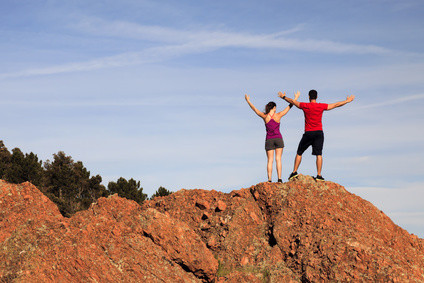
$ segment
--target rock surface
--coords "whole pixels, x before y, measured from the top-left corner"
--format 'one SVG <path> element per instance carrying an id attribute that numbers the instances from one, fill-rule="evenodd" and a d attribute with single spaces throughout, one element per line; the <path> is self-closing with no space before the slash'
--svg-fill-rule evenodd
<path id="1" fill-rule="evenodd" d="M 424 282 L 424 240 L 412 235 L 396 225 L 382 212 L 370 203 L 351 193 L 341 186 L 331 182 L 316 182 L 310 177 L 301 175 L 297 180 L 282 184 L 264 183 L 227 193 L 201 190 L 181 190 L 165 197 L 158 197 L 140 206 L 135 202 L 115 196 L 100 199 L 87 210 L 80 212 L 69 218 L 64 218 L 53 203 L 35 187 L 27 182 L 16 186 L 0 180 L 0 282 L 330 282 L 358 281 L 363 282 Z"/>

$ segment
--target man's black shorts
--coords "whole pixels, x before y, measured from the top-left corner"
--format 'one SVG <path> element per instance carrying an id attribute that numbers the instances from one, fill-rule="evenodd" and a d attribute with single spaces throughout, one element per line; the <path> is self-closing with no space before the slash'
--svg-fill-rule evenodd
<path id="1" fill-rule="evenodd" d="M 312 155 L 322 155 L 322 152 L 324 140 L 324 135 L 323 131 L 307 131 L 303 135 L 298 147 L 297 152 L 298 155 L 302 155 L 307 148 L 312 145 Z"/>

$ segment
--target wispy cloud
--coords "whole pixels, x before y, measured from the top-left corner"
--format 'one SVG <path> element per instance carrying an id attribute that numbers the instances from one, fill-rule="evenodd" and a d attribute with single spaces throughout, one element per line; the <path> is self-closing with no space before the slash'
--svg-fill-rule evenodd
<path id="1" fill-rule="evenodd" d="M 348 53 L 359 54 L 387 54 L 395 51 L 386 48 L 374 45 L 364 45 L 344 43 L 325 40 L 303 39 L 287 38 L 286 36 L 296 33 L 304 29 L 304 25 L 300 24 L 290 29 L 274 33 L 264 34 L 255 34 L 240 32 L 232 32 L 206 29 L 202 30 L 184 30 L 158 26 L 149 26 L 133 23 L 121 21 L 114 21 L 110 22 L 95 18 L 86 18 L 73 26 L 81 31 L 96 35 L 123 38 L 128 38 L 176 44 L 195 45 L 202 47 L 220 48 L 231 47 L 258 48 L 268 48 L 283 49 L 310 52 Z"/>
<path id="2" fill-rule="evenodd" d="M 87 61 L 63 64 L 54 66 L 30 69 L 17 72 L 6 73 L 0 74 L 0 79 L 15 78 L 22 77 L 57 74 L 64 73 L 95 70 L 100 69 L 135 65 L 160 61 L 167 59 L 171 57 L 181 55 L 190 51 L 190 46 L 181 45 L 179 46 L 168 46 L 149 48 L 139 52 L 129 52 L 111 56 L 99 58 Z"/>
<path id="3" fill-rule="evenodd" d="M 411 95 L 405 96 L 398 98 L 385 101 L 378 103 L 374 103 L 366 105 L 356 107 L 355 110 L 364 109 L 375 108 L 398 104 L 413 101 L 420 100 L 424 99 L 424 94 L 417 94 L 415 95 Z"/>
<path id="4" fill-rule="evenodd" d="M 304 26 L 303 24 L 299 24 L 289 29 L 273 33 L 260 35 L 255 35 L 244 33 L 227 32 L 205 28 L 200 30 L 180 29 L 159 26 L 145 25 L 122 21 L 107 21 L 97 18 L 89 17 L 91 18 L 85 18 L 76 23 L 69 26 L 79 32 L 97 36 L 102 36 L 127 39 L 134 39 L 170 43 L 174 44 L 192 42 L 203 42 L 212 39 L 235 37 L 235 39 L 243 37 L 254 39 L 274 39 L 282 36 L 286 36 L 303 30 Z"/>
<path id="5" fill-rule="evenodd" d="M 291 29 L 275 33 L 263 34 L 255 34 L 239 32 L 231 32 L 216 30 L 184 30 L 158 26 L 149 26 L 120 21 L 109 22 L 94 18 L 89 18 L 81 21 L 71 27 L 81 32 L 104 37 L 135 39 L 148 42 L 157 46 L 150 47 L 134 52 L 127 52 L 80 62 L 67 63 L 48 67 L 35 68 L 16 72 L 0 74 L 0 79 L 44 75 L 93 70 L 106 68 L 126 66 L 162 61 L 172 58 L 192 54 L 204 53 L 228 47 L 254 49 L 276 49 L 303 52 L 334 53 L 339 54 L 371 54 L 382 55 L 394 53 L 394 51 L 380 46 L 351 44 L 325 40 L 303 39 L 290 38 L 287 36 L 302 31 L 302 24 Z"/>

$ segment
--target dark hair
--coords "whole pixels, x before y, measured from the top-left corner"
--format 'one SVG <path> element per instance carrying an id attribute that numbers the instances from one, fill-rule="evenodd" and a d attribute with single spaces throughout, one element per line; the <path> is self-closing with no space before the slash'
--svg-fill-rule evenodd
<path id="1" fill-rule="evenodd" d="M 309 99 L 312 100 L 316 100 L 317 98 L 317 91 L 315 90 L 310 90 L 309 93 Z"/>
<path id="2" fill-rule="evenodd" d="M 276 107 L 276 103 L 272 101 L 268 103 L 265 107 L 265 114 L 268 114 L 271 110 L 272 109 L 275 107 Z"/>

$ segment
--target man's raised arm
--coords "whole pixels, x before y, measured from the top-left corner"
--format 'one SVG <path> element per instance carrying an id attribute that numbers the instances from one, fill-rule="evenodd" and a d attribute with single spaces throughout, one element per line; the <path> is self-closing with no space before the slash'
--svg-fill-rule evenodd
<path id="1" fill-rule="evenodd" d="M 279 94 L 278 92 L 279 97 L 283 99 L 289 103 L 294 105 L 299 108 L 300 108 L 300 102 L 297 101 L 298 97 L 300 96 L 300 92 L 298 90 L 295 94 L 295 98 L 294 99 L 288 98 L 285 94 L 280 91 Z"/>
<path id="2" fill-rule="evenodd" d="M 347 96 L 346 100 L 330 104 L 328 104 L 328 106 L 327 110 L 331 110 L 335 108 L 340 107 L 344 105 L 353 101 L 355 97 L 354 95 L 349 95 L 351 96 Z"/>

